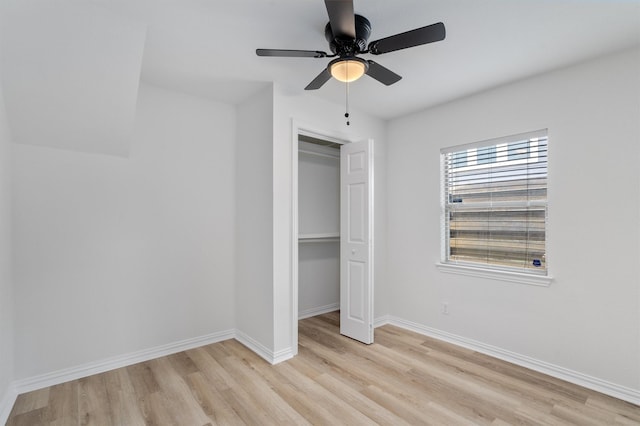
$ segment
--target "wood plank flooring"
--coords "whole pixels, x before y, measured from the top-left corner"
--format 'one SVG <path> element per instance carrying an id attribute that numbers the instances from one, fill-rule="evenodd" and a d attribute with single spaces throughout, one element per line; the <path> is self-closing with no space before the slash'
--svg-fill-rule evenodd
<path id="1" fill-rule="evenodd" d="M 18 396 L 7 426 L 68 425 L 178 425 L 182 426 L 225 425 L 370 425 L 469 425 L 474 424 L 511 425 L 515 424 L 548 425 L 640 425 L 640 407 L 481 354 L 391 326 L 375 329 L 375 344 L 367 346 L 338 335 L 339 316 L 336 312 L 302 320 L 299 325 L 299 355 L 290 361 L 271 366 L 235 340 L 229 340 L 24 394 Z"/>

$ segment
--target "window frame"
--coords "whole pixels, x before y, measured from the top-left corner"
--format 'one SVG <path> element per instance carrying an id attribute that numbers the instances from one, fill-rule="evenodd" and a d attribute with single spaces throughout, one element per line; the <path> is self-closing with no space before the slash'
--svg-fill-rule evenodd
<path id="1" fill-rule="evenodd" d="M 547 256 L 545 257 L 546 271 L 529 270 L 497 265 L 484 264 L 480 263 L 448 260 L 449 240 L 446 215 L 448 211 L 447 206 L 445 183 L 445 158 L 447 154 L 467 151 L 465 166 L 469 164 L 469 158 L 476 155 L 476 161 L 470 160 L 475 164 L 477 160 L 477 155 L 480 150 L 491 152 L 491 147 L 498 145 L 507 145 L 537 138 L 546 138 L 548 148 L 548 129 L 540 130 L 480 141 L 468 144 L 447 147 L 440 150 L 440 198 L 441 210 L 440 217 L 441 239 L 441 252 L 440 261 L 436 265 L 441 272 L 457 274 L 539 286 L 549 286 L 553 279 L 550 273 L 550 267 Z M 527 141 L 526 148 L 527 159 L 515 158 L 514 161 L 528 161 L 531 154 L 531 143 Z M 548 221 L 545 221 L 545 254 L 548 253 Z M 548 197 L 544 202 L 548 218 Z M 495 150 L 493 160 L 495 161 Z M 524 155 L 520 153 L 516 155 Z"/>

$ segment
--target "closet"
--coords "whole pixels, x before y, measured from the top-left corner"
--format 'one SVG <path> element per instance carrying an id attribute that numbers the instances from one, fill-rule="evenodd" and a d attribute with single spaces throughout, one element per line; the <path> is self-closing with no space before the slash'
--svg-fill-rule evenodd
<path id="1" fill-rule="evenodd" d="M 298 145 L 298 313 L 300 319 L 338 310 L 340 299 L 340 145 L 305 135 L 299 135 Z"/>

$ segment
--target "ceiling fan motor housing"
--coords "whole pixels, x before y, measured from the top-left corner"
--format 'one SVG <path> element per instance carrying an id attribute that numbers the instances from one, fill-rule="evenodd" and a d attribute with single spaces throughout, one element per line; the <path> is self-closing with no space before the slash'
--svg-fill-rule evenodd
<path id="1" fill-rule="evenodd" d="M 371 25 L 369 20 L 361 15 L 355 14 L 355 39 L 347 36 L 334 36 L 330 23 L 327 23 L 325 30 L 325 37 L 329 43 L 330 49 L 333 53 L 341 56 L 351 56 L 366 51 L 367 44 L 371 31 Z"/>

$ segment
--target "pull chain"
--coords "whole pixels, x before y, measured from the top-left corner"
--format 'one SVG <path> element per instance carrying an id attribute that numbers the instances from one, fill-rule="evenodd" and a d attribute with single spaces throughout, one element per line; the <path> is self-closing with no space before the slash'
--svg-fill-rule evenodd
<path id="1" fill-rule="evenodd" d="M 348 126 L 350 125 L 349 118 L 349 83 L 347 82 L 345 83 L 346 89 L 346 107 L 345 118 L 347 119 L 346 124 Z"/>

